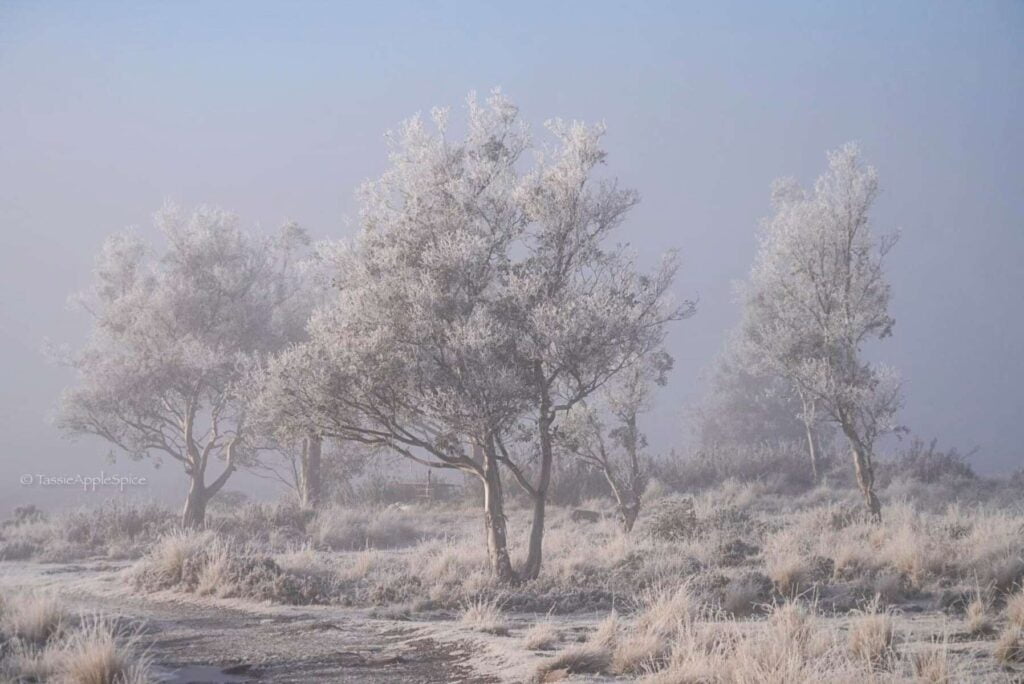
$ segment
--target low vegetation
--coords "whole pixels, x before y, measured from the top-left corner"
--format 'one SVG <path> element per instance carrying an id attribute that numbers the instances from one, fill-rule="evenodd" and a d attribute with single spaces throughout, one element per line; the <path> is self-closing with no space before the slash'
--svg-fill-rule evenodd
<path id="1" fill-rule="evenodd" d="M 72 684 L 145 684 L 153 680 L 138 628 L 123 624 L 113 618 L 97 615 L 72 615 L 63 610 L 55 598 L 42 594 L 7 595 L 0 599 L 0 676 L 4 681 L 27 682 L 58 682 Z"/>
<path id="2" fill-rule="evenodd" d="M 508 638 L 524 651 L 550 655 L 537 672 L 540 679 L 591 673 L 666 681 L 787 681 L 913 678 L 924 681 L 954 681 L 967 662 L 958 644 L 968 641 L 987 651 L 992 668 L 1020 669 L 1024 660 L 1024 516 L 1001 481 L 989 481 L 987 502 L 935 506 L 924 502 L 950 485 L 943 477 L 927 483 L 890 467 L 885 479 L 886 516 L 872 522 L 850 488 L 786 482 L 784 469 L 770 482 L 758 482 L 738 468 L 722 485 L 678 491 L 658 479 L 650 484 L 636 528 L 625 533 L 609 500 L 580 503 L 600 516 L 577 516 L 578 507 L 554 507 L 548 511 L 545 568 L 537 579 L 509 586 L 493 576 L 474 511 L 461 502 L 349 509 L 329 504 L 314 512 L 291 504 L 240 504 L 233 509 L 213 509 L 206 529 L 181 531 L 171 513 L 144 503 L 48 517 L 34 511 L 2 525 L 4 546 L 29 543 L 37 560 L 74 557 L 121 559 L 129 585 L 142 594 L 161 592 L 296 605 L 317 604 L 370 607 L 383 619 L 450 619 L 484 638 Z M 82 651 L 80 632 L 100 643 L 102 632 L 64 614 L 54 600 L 40 597 L 4 608 L 5 635 L 18 642 L 18 667 L 44 668 L 44 661 Z M 508 522 L 511 539 L 525 539 L 530 521 L 528 501 L 510 497 Z M 564 628 L 559 616 L 610 615 L 588 637 Z M 904 611 L 935 617 L 931 632 L 908 630 Z M 106 642 L 111 653 L 132 641 L 114 630 Z M 513 562 L 520 561 L 524 549 L 513 547 Z"/>

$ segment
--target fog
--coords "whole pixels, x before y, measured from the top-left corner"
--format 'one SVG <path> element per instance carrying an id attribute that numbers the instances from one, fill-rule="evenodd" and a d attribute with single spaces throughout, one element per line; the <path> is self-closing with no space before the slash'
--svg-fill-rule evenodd
<path id="1" fill-rule="evenodd" d="M 478 3 L 396 4 L 284 3 L 84 3 L 6 2 L 0 5 L 0 331 L 2 365 L 0 495 L 4 508 L 42 496 L 19 485 L 21 474 L 112 471 L 151 477 L 146 494 L 179 503 L 184 486 L 177 463 L 155 472 L 149 462 L 105 464 L 108 446 L 97 440 L 65 441 L 49 421 L 56 399 L 72 376 L 39 353 L 44 339 L 79 345 L 89 330 L 87 317 L 66 308 L 67 295 L 88 285 L 94 257 L 107 234 L 135 224 L 152 238 L 151 215 L 168 197 L 187 207 L 206 202 L 239 213 L 245 225 L 272 229 L 293 219 L 319 238 L 338 238 L 356 231 L 354 188 L 386 167 L 385 131 L 415 112 L 450 104 L 456 117 L 466 92 L 501 86 L 535 128 L 550 116 L 608 123 L 609 169 L 643 198 L 621 233 L 648 263 L 670 246 L 680 248 L 683 264 L 675 292 L 698 300 L 697 315 L 673 327 L 669 348 L 677 364 L 646 425 L 654 447 L 662 451 L 687 445 L 686 407 L 701 397 L 705 372 L 740 315 L 731 284 L 747 275 L 755 252 L 757 223 L 770 212 L 770 181 L 789 174 L 808 184 L 824 168 L 826 151 L 854 139 L 879 172 L 882 192 L 873 213 L 874 228 L 903 232 L 888 264 L 896 328 L 879 355 L 902 372 L 907 402 L 900 419 L 917 435 L 968 450 L 979 472 L 1005 472 L 1021 465 L 1022 293 L 1024 286 L 1024 5 L 1015 2 L 867 4 L 806 2 L 782 13 L 762 3 L 643 3 L 520 3 L 497 10 Z"/>

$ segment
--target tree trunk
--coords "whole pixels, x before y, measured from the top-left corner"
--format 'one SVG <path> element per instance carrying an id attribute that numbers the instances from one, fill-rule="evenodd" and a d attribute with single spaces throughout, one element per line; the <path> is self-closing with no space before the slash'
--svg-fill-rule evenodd
<path id="1" fill-rule="evenodd" d="M 816 403 L 805 396 L 803 390 L 798 390 L 799 397 L 802 405 L 802 413 L 801 418 L 804 425 L 809 453 L 813 479 L 816 484 L 820 481 L 819 476 L 817 446 L 813 429 L 816 418 Z"/>
<path id="2" fill-rule="evenodd" d="M 874 491 L 874 474 L 870 456 L 861 448 L 853 445 L 852 449 L 855 463 L 855 467 L 858 484 L 864 497 L 866 506 L 872 519 L 876 522 L 881 522 L 881 509 L 880 502 Z"/>
<path id="3" fill-rule="evenodd" d="M 810 458 L 813 479 L 815 483 L 820 482 L 817 454 L 816 442 L 811 424 L 805 421 L 805 426 L 806 436 Z"/>
<path id="4" fill-rule="evenodd" d="M 300 460 L 299 494 L 300 504 L 305 508 L 317 508 L 320 502 L 322 491 L 321 461 L 322 449 L 322 438 L 318 435 L 311 435 L 304 440 L 302 456 Z"/>
<path id="5" fill-rule="evenodd" d="M 199 529 L 205 525 L 205 514 L 208 501 L 208 497 L 202 474 L 192 474 L 190 486 L 182 516 L 182 527 L 186 529 Z"/>
<path id="6" fill-rule="evenodd" d="M 527 559 L 522 572 L 522 580 L 533 580 L 539 576 L 542 563 L 543 540 L 546 512 L 546 498 L 550 483 L 553 454 L 553 447 L 550 429 L 552 420 L 548 414 L 547 402 L 542 398 L 539 424 L 541 457 L 539 479 L 532 495 L 533 501 L 533 514 L 530 533 Z"/>
<path id="7" fill-rule="evenodd" d="M 871 455 L 869 450 L 860 440 L 852 429 L 843 424 L 844 432 L 849 442 L 854 461 L 856 478 L 870 516 L 874 522 L 881 522 L 881 509 L 880 502 L 874 491 L 874 473 Z"/>
<path id="8" fill-rule="evenodd" d="M 620 513 L 624 532 L 631 533 L 640 512 L 640 501 L 637 500 L 625 505 L 620 506 Z"/>
<path id="9" fill-rule="evenodd" d="M 512 568 L 507 546 L 507 530 L 504 512 L 503 495 L 497 458 L 492 447 L 487 447 L 483 454 L 483 475 L 482 479 L 484 491 L 484 519 L 489 558 L 492 570 L 499 582 L 507 584 L 516 583 L 517 577 Z"/>

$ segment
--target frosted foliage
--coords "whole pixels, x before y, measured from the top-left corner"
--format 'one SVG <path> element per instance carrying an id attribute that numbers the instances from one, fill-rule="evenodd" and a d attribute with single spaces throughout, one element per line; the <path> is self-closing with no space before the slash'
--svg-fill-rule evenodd
<path id="1" fill-rule="evenodd" d="M 877 238 L 872 234 L 868 212 L 879 190 L 876 170 L 862 164 L 857 146 L 850 144 L 829 154 L 829 170 L 817 180 L 812 192 L 806 192 L 791 181 L 777 182 L 773 195 L 775 214 L 764 225 L 760 251 L 744 291 L 746 306 L 744 332 L 751 356 L 762 370 L 788 379 L 836 422 L 870 468 L 870 458 L 875 440 L 880 435 L 896 429 L 895 416 L 900 404 L 899 378 L 892 369 L 865 361 L 862 352 L 866 342 L 891 335 L 894 322 L 888 311 L 890 289 L 883 272 L 884 258 L 897 239 L 895 235 Z"/>
<path id="2" fill-rule="evenodd" d="M 307 240 L 301 230 L 291 224 L 273 239 L 257 239 L 241 230 L 234 215 L 205 206 L 188 215 L 172 205 L 154 215 L 167 247 L 159 253 L 130 232 L 109 237 L 97 260 L 93 287 L 76 298 L 93 316 L 93 333 L 83 349 L 65 360 L 78 372 L 78 383 L 62 397 L 58 423 L 69 433 L 98 435 L 133 457 L 153 456 L 181 461 L 189 472 L 204 470 L 209 456 L 223 452 L 231 440 L 244 434 L 244 414 L 235 389 L 246 368 L 262 355 L 278 350 L 302 332 L 306 313 L 299 294 L 303 280 L 295 256 Z"/>
<path id="3" fill-rule="evenodd" d="M 625 249 L 605 246 L 610 235 L 637 201 L 637 195 L 595 175 L 606 155 L 600 143 L 604 127 L 555 121 L 547 126 L 553 142 L 538 150 L 514 105 L 497 90 L 482 104 L 472 95 L 468 98 L 466 132 L 460 139 L 449 136 L 447 110 L 434 110 L 431 124 L 416 116 L 389 135 L 389 169 L 360 189 L 362 230 L 354 241 L 323 245 L 319 253 L 337 289 L 311 316 L 308 342 L 277 356 L 262 373 L 255 404 L 282 422 L 333 437 L 384 447 L 427 466 L 458 469 L 479 477 L 484 485 L 484 513 L 491 567 L 502 581 L 515 577 L 506 545 L 501 472 L 508 469 L 535 503 L 528 556 L 519 577 L 536 578 L 540 568 L 545 502 L 550 479 L 554 420 L 662 343 L 666 323 L 690 313 L 690 304 L 674 305 L 668 293 L 677 265 L 673 254 L 651 275 L 641 274 Z M 540 444 L 538 478 L 532 482 L 521 457 L 523 444 Z M 526 158 L 528 150 L 536 152 L 532 166 Z"/>
<path id="4" fill-rule="evenodd" d="M 452 140 L 447 131 L 448 111 L 434 110 L 433 125 L 416 116 L 389 135 L 390 165 L 382 176 L 360 188 L 362 230 L 354 241 L 323 245 L 320 256 L 333 272 L 337 292 L 311 317 L 309 345 L 280 356 L 269 371 L 280 395 L 290 396 L 292 417 L 310 416 L 329 433 L 387 444 L 400 450 L 425 449 L 436 459 L 471 469 L 463 443 L 468 435 L 476 443 L 509 430 L 536 401 L 538 363 L 548 387 L 571 400 L 590 391 L 662 338 L 661 324 L 676 315 L 666 293 L 676 266 L 671 257 L 653 276 L 640 275 L 623 251 L 605 252 L 601 244 L 636 200 L 635 194 L 592 179 L 594 167 L 605 158 L 599 144 L 603 128 L 552 122 L 555 145 L 538 153 L 532 170 L 520 172 L 534 144 L 514 105 L 497 91 L 482 104 L 470 95 L 465 136 Z"/>

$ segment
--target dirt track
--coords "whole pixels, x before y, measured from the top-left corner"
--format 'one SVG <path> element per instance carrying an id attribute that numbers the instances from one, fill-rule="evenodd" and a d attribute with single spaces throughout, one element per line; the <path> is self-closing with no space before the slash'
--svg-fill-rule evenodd
<path id="1" fill-rule="evenodd" d="M 429 626 L 369 619 L 363 611 L 330 607 L 305 608 L 255 605 L 221 600 L 187 600 L 164 593 L 139 598 L 126 592 L 119 566 L 103 563 L 63 566 L 7 563 L 0 564 L 0 590 L 11 592 L 38 590 L 54 591 L 69 609 L 87 612 L 98 611 L 121 616 L 142 625 L 144 642 L 157 670 L 169 683 L 314 682 L 443 682 L 488 683 L 501 681 L 493 676 L 475 672 L 469 661 L 478 644 L 437 638 Z"/>

